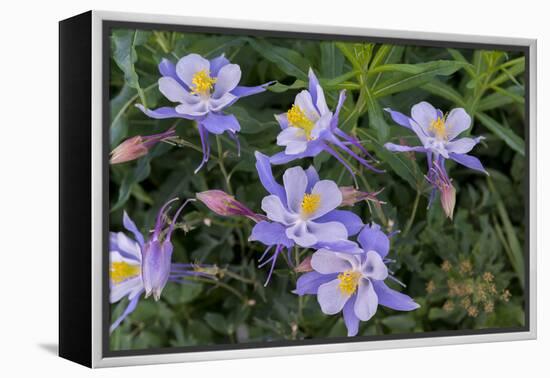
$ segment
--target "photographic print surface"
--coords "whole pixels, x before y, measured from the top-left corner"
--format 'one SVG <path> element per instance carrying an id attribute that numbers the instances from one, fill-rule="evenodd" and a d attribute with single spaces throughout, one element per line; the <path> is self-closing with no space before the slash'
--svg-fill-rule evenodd
<path id="1" fill-rule="evenodd" d="M 108 269 L 105 327 L 107 351 L 181 351 L 367 340 L 511 331 L 526 327 L 526 229 L 527 225 L 526 90 L 524 50 L 442 45 L 303 35 L 262 35 L 122 27 L 108 28 L 109 154 L 108 170 L 109 224 L 106 258 Z"/>

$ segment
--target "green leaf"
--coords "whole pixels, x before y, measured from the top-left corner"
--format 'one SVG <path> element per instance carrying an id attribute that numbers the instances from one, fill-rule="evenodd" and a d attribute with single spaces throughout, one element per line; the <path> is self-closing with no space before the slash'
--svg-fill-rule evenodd
<path id="1" fill-rule="evenodd" d="M 363 95 L 358 98 L 353 109 L 347 108 L 344 104 L 344 111 L 340 113 L 340 127 L 343 131 L 348 132 L 352 130 L 356 125 L 359 118 L 364 112 L 367 106 L 365 96 Z M 349 96 L 346 101 L 352 105 L 353 101 Z"/>
<path id="2" fill-rule="evenodd" d="M 413 75 L 401 73 L 394 74 L 393 77 L 383 81 L 373 92 L 373 97 L 384 97 L 396 93 L 411 89 L 425 84 L 437 76 L 449 76 L 467 65 L 467 63 L 440 60 L 432 62 L 417 64 L 422 67 L 422 72 Z"/>
<path id="3" fill-rule="evenodd" d="M 168 284 L 164 289 L 162 294 L 164 299 L 170 304 L 176 306 L 176 305 L 185 304 L 189 303 L 198 298 L 201 293 L 203 288 L 203 283 L 190 282 L 183 285 L 178 283 Z"/>
<path id="4" fill-rule="evenodd" d="M 388 327 L 394 332 L 406 332 L 411 331 L 415 327 L 416 323 L 410 314 L 401 314 L 399 315 L 394 315 L 385 317 L 382 321 L 382 325 L 383 324 Z"/>
<path id="5" fill-rule="evenodd" d="M 320 42 L 321 58 L 321 67 L 320 72 L 322 77 L 327 78 L 334 78 L 342 74 L 344 63 L 344 58 L 334 42 Z"/>
<path id="6" fill-rule="evenodd" d="M 505 89 L 498 87 L 493 87 L 494 91 L 502 95 L 510 98 L 511 100 L 520 104 L 524 104 L 525 103 L 524 98 L 523 88 L 519 86 L 519 90 L 520 88 L 519 94 L 514 93 L 517 91 L 509 91 Z"/>
<path id="7" fill-rule="evenodd" d="M 279 131 L 281 128 L 273 116 L 274 112 L 270 112 L 269 116 L 265 116 L 267 112 L 261 112 L 255 111 L 252 108 L 247 111 L 245 108 L 235 105 L 226 110 L 236 116 L 242 128 L 241 133 L 246 134 L 256 134 L 270 129 Z"/>
<path id="8" fill-rule="evenodd" d="M 503 65 L 501 68 L 502 73 L 495 78 L 490 84 L 490 86 L 498 86 L 503 83 L 509 80 L 515 81 L 515 76 L 519 75 L 525 71 L 525 59 L 524 57 L 518 60 L 515 60 L 513 65 L 507 67 Z"/>
<path id="9" fill-rule="evenodd" d="M 388 72 L 399 72 L 411 74 L 417 74 L 425 71 L 426 68 L 418 64 L 383 64 L 385 65 L 380 65 L 375 68 L 369 69 L 368 74 L 372 74 Z"/>
<path id="10" fill-rule="evenodd" d="M 465 102 L 460 93 L 450 86 L 436 79 L 435 79 L 425 84 L 421 88 L 433 94 L 446 99 L 450 101 L 458 106 L 463 107 L 465 106 Z"/>
<path id="11" fill-rule="evenodd" d="M 370 43 L 353 43 L 337 42 L 336 45 L 356 70 L 361 71 L 366 71 L 370 62 L 374 48 L 374 44 Z"/>
<path id="12" fill-rule="evenodd" d="M 283 93 L 289 90 L 291 90 L 307 88 L 307 84 L 305 81 L 297 79 L 292 84 L 288 85 L 287 85 L 277 82 L 274 84 L 267 87 L 267 90 L 277 93 Z"/>
<path id="13" fill-rule="evenodd" d="M 135 185 L 142 181 L 149 176 L 151 168 L 150 167 L 150 154 L 149 154 L 138 160 L 136 167 L 132 170 L 127 171 L 120 185 L 118 198 L 116 203 L 111 207 L 111 212 L 115 211 L 123 207 L 129 198 Z"/>
<path id="14" fill-rule="evenodd" d="M 484 113 L 479 112 L 475 115 L 481 123 L 494 134 L 501 139 L 510 147 L 515 151 L 524 156 L 525 154 L 525 143 L 519 136 L 515 134 L 513 130 L 509 128 L 502 125 L 492 118 Z"/>
<path id="15" fill-rule="evenodd" d="M 340 75 L 331 79 L 320 79 L 320 83 L 324 89 L 338 89 L 343 87 L 343 83 L 345 86 L 355 89 L 359 89 L 359 84 L 355 83 L 349 83 L 344 84 L 346 81 L 356 76 L 359 73 L 356 71 L 350 71 Z"/>
<path id="16" fill-rule="evenodd" d="M 378 66 L 383 65 L 390 64 L 398 62 L 401 58 L 403 54 L 404 50 L 404 46 L 390 45 L 382 45 L 377 51 L 372 60 L 370 64 L 370 70 L 376 69 Z M 368 76 L 367 79 L 367 86 L 374 89 L 377 85 L 382 77 L 382 72 L 377 74 Z"/>
<path id="17" fill-rule="evenodd" d="M 138 57 L 136 50 L 136 46 L 143 45 L 150 36 L 151 32 L 136 30 L 114 30 L 111 38 L 113 51 L 112 54 L 113 58 L 118 67 L 123 71 L 124 75 L 125 83 L 129 86 L 136 89 L 140 95 L 142 101 L 146 106 L 146 102 L 139 83 L 139 78 L 135 68 Z"/>
<path id="18" fill-rule="evenodd" d="M 310 66 L 309 62 L 305 59 L 297 52 L 288 48 L 276 46 L 263 40 L 249 39 L 248 38 L 248 43 L 260 54 L 266 59 L 276 65 L 281 70 L 287 74 L 298 78 L 307 81 L 307 74 Z"/>
<path id="19" fill-rule="evenodd" d="M 123 115 L 128 106 L 125 104 L 130 101 L 134 101 L 137 97 L 136 90 L 125 83 L 120 91 L 110 102 L 111 127 L 110 130 L 110 141 L 111 149 L 115 148 L 127 135 L 128 127 L 127 118 Z"/>
<path id="20" fill-rule="evenodd" d="M 499 90 L 484 97 L 479 103 L 477 107 L 477 111 L 483 112 L 511 104 L 515 102 L 524 103 L 524 89 L 517 86 L 513 86 L 508 88 Z"/>
<path id="21" fill-rule="evenodd" d="M 456 61 L 464 63 L 468 63 L 467 59 L 461 54 L 458 50 L 449 48 L 447 50 L 453 58 Z M 468 64 L 464 67 L 464 68 L 468 74 L 472 77 L 473 77 L 477 76 L 472 66 Z"/>
<path id="22" fill-rule="evenodd" d="M 378 102 L 372 95 L 368 88 L 364 86 L 364 91 L 366 99 L 367 107 L 367 113 L 369 120 L 369 125 L 374 128 L 377 132 L 378 142 L 384 143 L 388 139 L 389 135 L 389 127 L 384 118 L 382 110 Z"/>
<path id="23" fill-rule="evenodd" d="M 226 36 L 208 36 L 203 38 L 199 39 L 189 46 L 188 51 L 201 55 L 206 58 L 211 59 L 219 56 L 225 53 L 227 56 L 229 48 L 238 47 L 242 46 L 247 42 L 248 38 L 244 37 Z"/>
<path id="24" fill-rule="evenodd" d="M 209 326 L 214 330 L 222 334 L 226 334 L 228 333 L 228 329 L 227 324 L 225 318 L 221 315 L 217 313 L 207 313 L 204 317 L 204 319 Z"/>
<path id="25" fill-rule="evenodd" d="M 497 208 L 500 220 L 504 228 L 504 233 L 506 237 L 506 241 L 502 240 L 502 232 L 498 224 L 495 225 L 495 229 L 500 236 L 508 255 L 511 264 L 515 271 L 523 288 L 525 283 L 524 264 L 523 250 L 517 236 L 517 232 L 511 222 L 505 205 L 499 193 L 496 189 L 490 177 L 488 177 L 487 180 L 491 191 L 497 200 Z"/>
<path id="26" fill-rule="evenodd" d="M 396 153 L 388 151 L 385 147 L 364 130 L 358 127 L 357 132 L 365 138 L 367 143 L 375 153 L 380 160 L 389 165 L 396 174 L 404 180 L 416 191 L 420 191 L 424 183 L 424 178 L 416 162 L 411 159 L 404 153 Z"/>

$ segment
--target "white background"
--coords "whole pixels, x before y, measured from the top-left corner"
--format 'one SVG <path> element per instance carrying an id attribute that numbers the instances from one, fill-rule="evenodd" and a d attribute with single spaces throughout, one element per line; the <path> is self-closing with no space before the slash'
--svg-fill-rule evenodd
<path id="1" fill-rule="evenodd" d="M 547 373 L 550 355 L 547 289 L 549 285 L 545 254 L 550 235 L 541 217 L 550 210 L 544 194 L 549 193 L 547 165 L 550 161 L 548 121 L 549 51 L 545 45 L 550 42 L 549 12 L 544 1 L 485 1 L 477 0 L 443 1 L 393 0 L 376 2 L 343 0 L 306 2 L 296 0 L 256 1 L 250 2 L 233 0 L 167 1 L 158 0 L 90 1 L 77 2 L 8 0 L 2 3 L 0 30 L 0 97 L 1 216 L 0 271 L 0 375 L 4 377 L 35 376 L 81 377 L 85 376 L 110 377 L 125 375 L 144 377 L 168 375 L 186 377 L 292 377 L 306 375 L 318 377 L 368 376 L 385 377 L 514 377 Z M 323 24 L 377 28 L 538 38 L 538 79 L 539 201 L 538 238 L 539 340 L 532 341 L 317 355 L 110 369 L 92 371 L 56 357 L 57 332 L 58 162 L 57 108 L 58 104 L 58 21 L 89 9 L 129 11 L 151 13 Z"/>

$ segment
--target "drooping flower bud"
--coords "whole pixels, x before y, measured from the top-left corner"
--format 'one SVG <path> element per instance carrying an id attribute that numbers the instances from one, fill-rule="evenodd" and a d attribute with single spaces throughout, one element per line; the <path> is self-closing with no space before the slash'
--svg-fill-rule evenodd
<path id="1" fill-rule="evenodd" d="M 455 188 L 451 185 L 446 185 L 441 188 L 440 193 L 440 198 L 442 207 L 447 217 L 452 220 L 453 216 L 456 199 L 456 192 Z"/>
<path id="2" fill-rule="evenodd" d="M 162 141 L 176 136 L 175 129 L 171 128 L 165 132 L 157 134 L 145 136 L 135 136 L 125 140 L 114 149 L 110 154 L 111 155 L 110 164 L 119 164 L 135 160 L 147 154 L 150 148 Z"/>
<path id="3" fill-rule="evenodd" d="M 148 148 L 146 148 L 143 142 L 143 138 L 139 135 L 126 140 L 116 147 L 111 153 L 110 164 L 118 164 L 134 160 L 140 158 L 148 153 Z"/>
<path id="4" fill-rule="evenodd" d="M 168 207 L 172 202 L 177 201 L 176 197 L 163 205 L 157 216 L 156 222 L 152 237 L 145 244 L 143 248 L 142 255 L 143 260 L 142 265 L 142 276 L 146 298 L 153 294 L 154 299 L 158 301 L 162 291 L 170 276 L 171 266 L 171 258 L 173 250 L 173 246 L 171 242 L 171 235 L 175 227 L 176 220 L 187 203 L 193 200 L 187 200 L 176 212 L 169 225 L 165 226 L 165 219 L 170 209 Z"/>
<path id="5" fill-rule="evenodd" d="M 444 167 L 437 162 L 435 160 L 431 169 L 426 177 L 427 181 L 433 186 L 432 193 L 430 200 L 430 204 L 436 189 L 440 194 L 440 199 L 442 208 L 448 218 L 452 220 L 456 201 L 456 191 Z"/>
<path id="6" fill-rule="evenodd" d="M 262 221 L 266 219 L 264 216 L 255 213 L 243 204 L 235 199 L 234 197 L 220 190 L 210 190 L 202 192 L 196 194 L 196 198 L 206 205 L 210 210 L 221 216 L 244 216 L 256 222 Z"/>
<path id="7" fill-rule="evenodd" d="M 377 199 L 377 195 L 381 193 L 383 189 L 372 193 L 360 191 L 355 188 L 351 186 L 344 186 L 339 188 L 342 194 L 342 202 L 339 206 L 352 206 L 356 203 L 362 201 L 370 201 L 375 202 L 381 204 L 382 202 Z"/>

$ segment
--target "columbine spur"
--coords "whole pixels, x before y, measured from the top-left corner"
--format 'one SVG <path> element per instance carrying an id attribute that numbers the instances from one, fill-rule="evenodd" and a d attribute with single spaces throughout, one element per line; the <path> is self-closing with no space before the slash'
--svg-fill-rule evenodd
<path id="1" fill-rule="evenodd" d="M 226 132 L 239 143 L 236 134 L 240 129 L 240 125 L 236 117 L 231 114 L 226 114 L 222 111 L 241 98 L 263 92 L 270 83 L 252 87 L 238 86 L 242 73 L 239 65 L 231 63 L 222 55 L 209 61 L 198 54 L 189 54 L 180 59 L 175 65 L 167 59 L 163 59 L 159 65 L 159 70 L 162 76 L 158 81 L 160 92 L 169 100 L 177 104 L 173 107 L 162 107 L 155 110 L 147 109 L 141 104 L 135 105 L 148 116 L 155 119 L 182 118 L 196 121 L 197 123 L 203 151 L 203 158 L 195 173 L 208 161 L 210 153 L 208 138 L 209 133 L 220 134 Z"/>
<path id="2" fill-rule="evenodd" d="M 366 156 L 370 156 L 364 147 L 353 137 L 345 133 L 338 128 L 338 117 L 345 100 L 345 90 L 341 90 L 334 114 L 328 107 L 323 90 L 312 69 L 309 69 L 309 88 L 300 92 L 296 97 L 293 105 L 286 113 L 274 115 L 282 130 L 277 137 L 277 144 L 286 147 L 284 151 L 276 154 L 269 159 L 272 164 L 284 164 L 294 160 L 306 157 L 313 157 L 325 151 L 337 159 L 354 176 L 353 170 L 345 160 L 341 158 L 336 148 L 346 153 L 369 169 L 378 172 L 383 172 L 376 168 L 352 150 L 349 145 L 355 146 Z"/>
<path id="3" fill-rule="evenodd" d="M 142 293 L 145 293 L 145 299 L 151 295 L 159 301 L 162 290 L 168 281 L 175 281 L 180 282 L 185 278 L 191 276 L 208 276 L 208 274 L 198 270 L 196 265 L 175 263 L 171 262 L 173 247 L 170 241 L 176 219 L 189 201 L 185 202 L 176 212 L 169 226 L 165 226 L 164 221 L 168 206 L 178 199 L 172 199 L 163 206 L 158 214 L 155 227 L 152 236 L 146 241 L 131 218 L 124 211 L 123 224 L 127 231 L 133 234 L 134 240 L 122 232 L 111 232 L 109 252 L 110 260 L 110 303 L 116 303 L 126 296 L 130 302 L 120 317 L 111 324 L 110 331 L 114 331 L 127 316 L 135 310 Z"/>
<path id="4" fill-rule="evenodd" d="M 348 332 L 348 336 L 354 336 L 358 333 L 359 321 L 368 321 L 376 312 L 379 304 L 395 310 L 410 311 L 420 307 L 411 298 L 388 287 L 384 282 L 387 278 L 393 278 L 389 273 L 386 263 L 392 261 L 386 258 L 389 251 L 390 242 L 388 236 L 382 232 L 378 225 L 374 224 L 365 226 L 358 236 L 358 240 L 362 248 L 361 254 L 342 253 L 320 248 L 312 255 L 310 264 L 313 271 L 303 274 L 298 280 L 294 293 L 301 296 L 309 294 L 316 295 L 322 312 L 328 315 L 333 315 L 343 311 L 343 316 Z"/>

